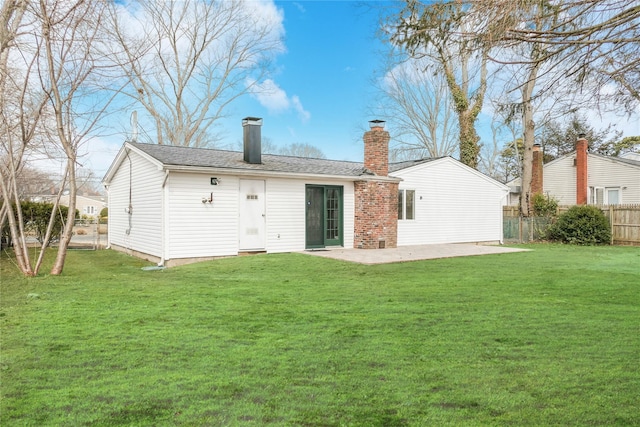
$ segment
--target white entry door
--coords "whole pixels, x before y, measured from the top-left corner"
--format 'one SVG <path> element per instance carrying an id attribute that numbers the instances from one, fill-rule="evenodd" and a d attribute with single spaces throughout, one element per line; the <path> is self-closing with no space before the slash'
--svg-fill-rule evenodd
<path id="1" fill-rule="evenodd" d="M 239 247 L 240 251 L 253 251 L 265 249 L 266 208 L 265 199 L 265 180 L 240 180 L 240 190 Z"/>

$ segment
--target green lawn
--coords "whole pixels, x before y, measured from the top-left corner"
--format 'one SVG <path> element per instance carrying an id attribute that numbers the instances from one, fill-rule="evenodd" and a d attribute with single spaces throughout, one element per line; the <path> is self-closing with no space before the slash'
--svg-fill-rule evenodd
<path id="1" fill-rule="evenodd" d="M 588 425 L 640 425 L 640 248 L 533 245 L 531 252 L 367 266 L 297 254 L 264 255 L 224 259 L 159 271 L 141 271 L 144 262 L 110 251 L 71 251 L 63 277 L 20 278 L 5 253 L 0 256 L 1 289 L 0 320 L 2 342 L 0 426 L 154 425 L 159 426 L 280 425 L 301 426 Z"/>

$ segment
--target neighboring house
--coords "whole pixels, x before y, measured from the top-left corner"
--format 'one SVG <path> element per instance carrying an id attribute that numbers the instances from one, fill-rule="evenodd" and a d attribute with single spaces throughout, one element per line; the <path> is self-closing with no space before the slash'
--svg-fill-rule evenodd
<path id="1" fill-rule="evenodd" d="M 76 195 L 76 209 L 81 218 L 84 217 L 94 218 L 98 217 L 103 208 L 107 207 L 107 203 L 105 197 L 94 196 Z M 37 195 L 30 198 L 34 201 L 45 201 L 51 203 L 55 201 L 56 195 Z M 59 204 L 62 206 L 69 206 L 69 195 L 66 194 L 61 195 Z"/>
<path id="2" fill-rule="evenodd" d="M 99 217 L 100 213 L 103 208 L 107 207 L 106 199 L 103 197 L 96 197 L 80 195 L 76 195 L 76 208 L 78 211 L 81 218 L 84 217 L 95 218 Z M 64 206 L 68 206 L 69 202 L 69 195 L 62 195 L 61 197 L 60 204 Z"/>
<path id="3" fill-rule="evenodd" d="M 542 189 L 543 194 L 551 196 L 557 199 L 560 205 L 588 204 L 599 205 L 640 204 L 640 160 L 634 160 L 634 156 L 630 154 L 623 157 L 610 157 L 588 152 L 587 148 L 588 142 L 584 139 L 579 139 L 576 145 L 576 151 L 559 157 L 548 163 L 543 165 L 537 163 L 534 155 L 534 178 L 536 174 L 536 168 L 542 168 L 543 173 L 539 175 L 540 181 L 537 185 Z M 518 205 L 520 193 L 520 178 L 507 183 L 511 190 L 509 200 L 509 205 Z"/>
<path id="4" fill-rule="evenodd" d="M 509 188 L 449 157 L 388 165 L 389 134 L 378 120 L 371 122 L 372 129 L 364 134 L 364 163 L 260 154 L 261 119 L 248 118 L 243 120 L 244 152 L 237 152 L 126 142 L 120 151 L 103 180 L 109 194 L 109 246 L 166 265 L 249 252 L 287 252 L 334 246 L 365 249 L 448 242 L 499 242 L 502 237 L 502 208 Z"/>

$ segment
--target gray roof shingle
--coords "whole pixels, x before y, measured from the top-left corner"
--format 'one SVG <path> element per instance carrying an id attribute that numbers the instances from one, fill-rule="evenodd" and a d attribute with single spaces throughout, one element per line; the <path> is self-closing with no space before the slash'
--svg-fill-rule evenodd
<path id="1" fill-rule="evenodd" d="M 357 177 L 365 175 L 372 175 L 370 171 L 366 170 L 362 162 L 343 161 L 276 155 L 262 154 L 262 164 L 251 164 L 244 161 L 242 152 L 211 149 L 129 142 L 128 144 L 142 151 L 165 165 L 174 166 L 196 167 L 250 171 L 260 171 L 322 175 Z M 389 166 L 390 173 L 431 160 L 427 160 L 409 161 L 391 164 Z"/>

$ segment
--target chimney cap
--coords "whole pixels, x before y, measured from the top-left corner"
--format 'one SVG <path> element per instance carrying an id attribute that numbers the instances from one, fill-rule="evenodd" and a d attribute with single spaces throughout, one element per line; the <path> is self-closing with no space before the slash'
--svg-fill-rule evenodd
<path id="1" fill-rule="evenodd" d="M 384 128 L 386 121 L 377 119 L 375 120 L 368 121 L 371 129 L 376 128 L 380 128 L 384 129 Z"/>
<path id="2" fill-rule="evenodd" d="M 585 139 L 586 135 L 586 133 L 579 133 L 578 135 L 578 139 Z"/>
<path id="3" fill-rule="evenodd" d="M 533 146 L 533 150 L 536 151 L 540 151 L 541 149 L 541 144 L 539 143 L 535 143 Z"/>
<path id="4" fill-rule="evenodd" d="M 252 125 L 262 125 L 262 118 L 252 117 L 247 117 L 242 120 L 242 124 L 243 126 Z"/>

